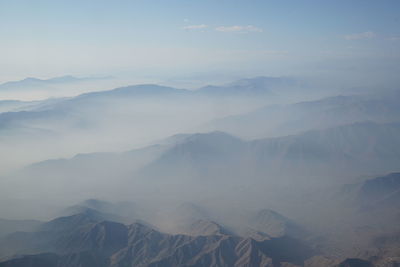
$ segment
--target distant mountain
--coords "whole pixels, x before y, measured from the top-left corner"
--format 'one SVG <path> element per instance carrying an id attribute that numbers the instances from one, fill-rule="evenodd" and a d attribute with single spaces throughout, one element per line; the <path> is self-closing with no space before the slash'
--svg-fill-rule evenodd
<path id="1" fill-rule="evenodd" d="M 208 86 L 198 89 L 196 93 L 204 95 L 210 95 L 230 97 L 243 96 L 253 96 L 278 95 L 283 93 L 278 91 L 282 90 L 282 89 L 296 86 L 300 86 L 299 85 L 298 81 L 293 78 L 285 77 L 257 77 L 248 79 L 244 79 L 231 83 L 221 86 Z"/>
<path id="2" fill-rule="evenodd" d="M 12 111 L 17 110 L 25 106 L 28 106 L 32 104 L 28 102 L 26 102 L 14 100 L 0 100 L 0 113 Z"/>
<path id="3" fill-rule="evenodd" d="M 32 122 L 38 123 L 43 122 L 43 124 L 48 124 L 58 119 L 64 119 L 67 123 L 68 115 L 61 112 L 58 112 L 46 110 L 39 111 L 24 111 L 8 112 L 0 113 L 0 132 L 8 129 L 14 131 L 18 131 L 18 128 L 22 127 L 23 128 L 29 128 L 29 127 L 33 128 Z"/>
<path id="4" fill-rule="evenodd" d="M 183 101 L 188 101 L 188 104 L 192 103 L 197 105 L 205 99 L 198 99 L 198 93 L 194 91 L 163 86 L 152 84 L 143 84 L 116 88 L 111 90 L 85 93 L 71 98 L 61 99 L 57 101 L 46 101 L 41 105 L 33 105 L 34 109 L 30 110 L 35 114 L 45 111 L 52 114 L 58 114 L 57 120 L 65 121 L 72 116 L 76 116 L 77 112 L 82 114 L 78 117 L 85 121 L 89 121 L 93 118 L 88 118 L 88 111 L 95 109 L 99 116 L 107 109 L 119 106 L 131 105 L 137 101 L 140 103 L 145 100 L 157 99 L 167 103 L 180 103 L 181 106 L 185 106 Z M 45 80 L 30 78 L 20 81 L 7 83 L 0 86 L 6 86 L 24 84 L 49 84 L 88 80 L 93 78 L 77 78 L 70 76 L 64 76 L 56 78 Z M 8 115 L 14 117 L 13 122 L 18 123 L 22 120 L 26 122 L 30 120 L 31 115 L 26 113 Z M 253 81 L 256 85 L 261 82 L 257 81 L 261 78 L 246 80 L 246 83 L 242 82 L 238 82 L 242 88 L 252 87 Z M 218 98 L 218 94 L 215 94 L 206 90 L 203 95 L 213 98 Z M 40 119 L 44 121 L 48 120 L 46 114 L 41 114 Z"/>
<path id="5" fill-rule="evenodd" d="M 85 98 L 85 99 L 93 97 L 110 96 L 157 96 L 167 96 L 173 94 L 177 96 L 182 95 L 189 95 L 193 97 L 206 96 L 214 98 L 220 96 L 242 96 L 244 95 L 260 97 L 264 94 L 270 94 L 274 88 L 276 95 L 280 91 L 275 89 L 285 86 L 293 86 L 296 84 L 295 80 L 291 78 L 261 77 L 256 77 L 256 78 L 240 80 L 223 86 L 209 86 L 201 88 L 197 90 L 191 90 L 179 89 L 153 84 L 144 84 L 121 87 L 105 91 L 85 93 L 78 98 Z M 69 75 L 47 79 L 28 78 L 18 81 L 7 82 L 0 85 L 0 90 L 34 88 L 42 86 L 46 86 L 77 83 L 111 79 L 111 76 L 97 77 L 84 77 L 80 78 Z"/>
<path id="6" fill-rule="evenodd" d="M 160 133 L 158 124 L 166 114 L 177 118 L 171 121 L 175 126 L 182 118 L 187 116 L 183 111 L 187 108 L 172 105 L 180 100 L 180 95 L 185 96 L 184 90 L 152 85 L 145 85 L 120 88 L 114 90 L 92 93 L 87 93 L 76 97 L 30 103 L 26 102 L 10 104 L 3 103 L 6 112 L 0 114 L 0 133 L 1 141 L 11 144 L 18 141 L 16 137 L 24 138 L 28 142 L 33 135 L 40 140 L 43 131 L 54 134 L 53 138 L 60 138 L 73 132 L 82 139 L 86 135 L 96 135 L 102 138 L 108 138 L 109 142 L 115 139 L 110 137 L 128 131 L 143 139 L 151 135 L 166 137 Z M 151 108 L 152 104 L 156 99 L 164 104 L 170 103 L 162 112 Z M 126 144 L 133 142 L 126 137 L 120 141 Z M 154 139 L 148 138 L 144 143 L 148 143 Z M 71 149 L 63 147 L 59 150 Z M 62 142 L 56 142 L 60 147 Z M 143 114 L 138 117 L 134 114 Z M 175 131 L 169 130 L 172 135 Z M 98 147 L 102 144 L 97 141 Z M 178 110 L 182 110 L 180 116 Z M 147 128 L 150 124 L 151 128 Z"/>
<path id="7" fill-rule="evenodd" d="M 258 170 L 265 175 L 279 169 L 288 172 L 296 170 L 300 174 L 311 169 L 323 171 L 340 171 L 339 167 L 345 169 L 347 173 L 358 172 L 367 168 L 375 171 L 395 168 L 400 161 L 400 124 L 396 123 L 381 124 L 370 122 L 362 122 L 319 130 L 308 131 L 300 134 L 281 137 L 261 139 L 250 141 L 245 141 L 221 132 L 198 134 L 185 138 L 164 152 L 160 157 L 143 168 L 141 172 L 149 176 L 156 177 L 158 173 L 163 173 L 163 177 L 177 177 L 182 176 L 186 173 L 194 177 L 226 177 L 230 174 L 232 178 L 249 167 L 247 174 Z M 368 166 L 364 165 L 368 162 Z"/>
<path id="8" fill-rule="evenodd" d="M 123 167 L 130 164 L 130 169 L 132 170 L 155 159 L 166 150 L 170 146 L 151 145 L 146 147 L 118 153 L 106 152 L 102 152 L 82 154 L 78 154 L 71 158 L 67 159 L 52 159 L 32 164 L 26 167 L 27 171 L 33 172 L 48 168 L 56 168 L 59 170 L 63 169 L 66 171 L 75 168 L 81 168 L 83 169 L 92 168 L 96 165 L 102 171 L 106 171 L 101 167 L 110 168 L 113 166 L 119 167 Z M 95 204 L 89 201 L 84 205 L 90 207 Z"/>
<path id="9" fill-rule="evenodd" d="M 267 185 L 272 183 L 276 186 L 287 183 L 302 186 L 306 178 L 310 188 L 319 184 L 334 184 L 349 183 L 348 176 L 356 177 L 368 171 L 379 172 L 396 169 L 400 161 L 400 125 L 396 123 L 381 124 L 370 122 L 364 122 L 335 127 L 322 130 L 313 130 L 296 135 L 247 141 L 219 132 L 206 133 L 183 136 L 178 142 L 152 146 L 124 153 L 87 154 L 68 159 L 47 161 L 32 165 L 15 174 L 14 183 L 31 184 L 34 188 L 38 184 L 46 184 L 46 193 L 51 188 L 57 188 L 59 181 L 69 181 L 69 185 L 63 188 L 64 193 L 95 189 L 99 192 L 108 192 L 115 189 L 122 194 L 142 193 L 161 186 L 165 192 L 186 186 L 188 195 L 193 190 L 197 190 L 212 183 L 213 187 L 208 189 L 205 193 L 218 194 L 219 187 L 232 189 L 237 187 L 246 188 L 255 183 L 261 191 L 262 185 L 274 195 L 273 187 Z M 113 184 L 108 183 L 110 175 L 115 178 Z M 38 193 L 43 189 L 37 187 Z M 80 177 L 87 177 L 83 181 Z M 33 182 L 32 177 L 36 177 Z"/>
<path id="10" fill-rule="evenodd" d="M 111 220 L 123 223 L 131 223 L 136 220 L 137 220 L 140 215 L 140 209 L 136 207 L 135 203 L 131 202 L 121 202 L 113 203 L 99 200 L 95 199 L 89 199 L 70 207 L 61 212 L 68 216 L 71 215 L 85 213 L 93 211 L 99 212 L 101 214 L 101 218 L 104 219 Z"/>
<path id="11" fill-rule="evenodd" d="M 327 197 L 328 204 L 318 203 L 335 214 L 323 223 L 326 227 L 325 234 L 325 239 L 319 247 L 324 251 L 334 251 L 333 246 L 338 254 L 350 256 L 356 256 L 368 260 L 377 266 L 382 266 L 375 262 L 387 260 L 391 257 L 397 257 L 400 245 L 400 225 L 397 223 L 400 218 L 400 198 L 398 197 L 399 185 L 398 185 L 400 177 L 398 173 L 390 173 L 390 174 L 362 180 L 356 183 L 340 186 L 340 190 L 332 195 L 332 190 L 325 192 L 332 197 Z M 375 254 L 373 259 L 370 254 Z M 328 247 L 324 246 L 329 243 Z"/>
<path id="12" fill-rule="evenodd" d="M 361 122 L 319 130 L 308 131 L 300 134 L 287 136 L 283 137 L 269 138 L 252 141 L 251 145 L 262 154 L 282 159 L 313 160 L 319 161 L 330 160 L 349 160 L 356 161 L 373 159 L 385 161 L 398 160 L 400 150 L 398 136 L 400 129 L 400 123 L 390 123 L 382 124 L 371 122 Z M 269 154 L 264 152 L 269 150 Z"/>
<path id="13" fill-rule="evenodd" d="M 9 99 L 25 101 L 42 101 L 51 98 L 58 98 L 75 96 L 86 92 L 103 90 L 116 87 L 119 83 L 110 76 L 76 77 L 69 75 L 46 79 L 42 79 L 30 77 L 20 80 L 7 82 L 0 84 L 0 99 Z"/>
<path id="14" fill-rule="evenodd" d="M 393 207 L 399 208 L 399 215 L 400 213 L 400 173 L 392 173 L 385 176 L 379 177 L 365 181 L 360 188 L 357 197 L 357 199 L 363 207 L 364 209 L 381 208 L 379 209 Z"/>
<path id="15" fill-rule="evenodd" d="M 80 226 L 91 223 L 96 223 L 105 220 L 109 216 L 108 214 L 104 214 L 98 211 L 93 209 L 88 208 L 80 213 L 78 213 L 68 216 L 59 217 L 41 225 L 40 230 L 46 232 L 60 232 L 77 228 Z M 110 215 L 111 216 L 115 215 Z"/>
<path id="16" fill-rule="evenodd" d="M 157 145 L 152 145 L 142 149 L 138 149 L 117 153 L 96 153 L 80 154 L 68 159 L 59 159 L 47 160 L 29 165 L 13 173 L 11 181 L 5 182 L 8 188 L 16 186 L 23 188 L 30 186 L 38 190 L 34 192 L 40 192 L 53 195 L 53 193 L 58 195 L 63 194 L 67 197 L 74 191 L 78 201 L 89 197 L 86 192 L 89 190 L 98 192 L 102 191 L 106 194 L 112 190 L 123 191 L 123 189 L 128 189 L 126 182 L 131 180 L 131 175 L 159 157 L 169 146 L 165 147 Z M 132 203 L 109 203 L 104 206 L 99 205 L 97 206 L 90 202 L 86 202 L 70 208 L 57 215 L 70 215 L 88 208 L 95 208 L 104 213 L 108 213 L 112 210 L 126 219 L 132 219 L 139 210 L 133 211 L 129 209 Z M 48 189 L 62 181 L 66 182 L 63 193 Z M 110 177 L 114 177 L 115 181 L 110 185 Z M 37 186 L 43 183 L 47 183 L 46 187 Z M 32 212 L 36 207 L 32 207 Z"/>
<path id="17" fill-rule="evenodd" d="M 109 79 L 113 78 L 111 76 L 97 77 L 84 77 L 80 78 L 69 75 L 65 75 L 67 76 L 63 76 L 46 79 L 42 79 L 30 77 L 17 81 L 13 81 L 0 84 L 0 90 L 15 89 L 19 89 L 25 87 L 48 85 L 64 83 L 73 83 L 92 80 L 98 80 Z"/>
<path id="18" fill-rule="evenodd" d="M 146 96 L 153 96 L 164 97 L 170 95 L 176 95 L 183 94 L 191 92 L 184 89 L 178 89 L 170 87 L 153 84 L 143 84 L 141 85 L 137 85 L 122 87 L 106 91 L 98 92 L 92 92 L 88 93 L 78 96 L 75 100 L 79 100 L 92 98 L 109 97 L 125 97 Z"/>
<path id="19" fill-rule="evenodd" d="M 373 214 L 377 212 L 381 213 L 381 215 L 385 213 L 392 213 L 396 217 L 396 209 L 398 213 L 397 215 L 400 216 L 400 173 L 390 173 L 386 175 L 373 178 L 370 178 L 354 184 L 347 184 L 343 185 L 337 194 L 336 198 L 341 198 L 355 207 L 357 211 L 365 214 L 369 213 Z"/>
<path id="20" fill-rule="evenodd" d="M 227 160 L 233 156 L 234 156 L 237 151 L 244 148 L 244 142 L 238 138 L 222 132 L 213 132 L 209 133 L 205 133 L 195 134 L 188 136 L 181 141 L 177 143 L 163 155 L 158 159 L 156 164 L 163 164 L 167 166 L 175 163 L 173 161 L 187 160 L 196 163 L 200 163 L 206 161 L 212 164 L 214 160 L 220 160 L 224 159 Z"/>
<path id="21" fill-rule="evenodd" d="M 209 130 L 217 130 L 224 131 L 239 136 L 249 138 L 259 138 L 269 136 L 275 136 L 293 134 L 312 129 L 321 129 L 362 121 L 369 121 L 385 123 L 398 121 L 400 114 L 400 109 L 398 103 L 400 100 L 400 91 L 386 92 L 380 94 L 329 97 L 314 101 L 299 102 L 294 104 L 284 105 L 269 105 L 244 114 L 230 116 L 216 120 L 204 126 Z"/>
<path id="22" fill-rule="evenodd" d="M 14 232 L 21 231 L 33 231 L 37 229 L 41 224 L 42 222 L 34 220 L 18 220 L 0 219 L 0 237 Z"/>
<path id="23" fill-rule="evenodd" d="M 41 148 L 41 160 L 48 158 L 64 157 L 77 152 L 86 153 L 96 151 L 109 151 L 111 146 L 115 150 L 121 150 L 127 147 L 139 147 L 178 133 L 199 131 L 199 126 L 217 118 L 250 111 L 271 101 L 271 97 L 267 95 L 253 95 L 249 97 L 235 96 L 235 90 L 227 90 L 234 95 L 233 99 L 206 91 L 200 93 L 195 90 L 188 90 L 150 84 L 120 87 L 106 91 L 105 79 L 90 85 L 89 81 L 69 82 L 60 82 L 75 80 L 70 77 L 45 80 L 29 79 L 25 82 L 41 85 L 35 87 L 33 96 L 30 91 L 22 98 L 11 98 L 6 95 L 2 97 L 2 92 L 14 92 L 18 90 L 0 90 L 0 98 L 7 99 L 38 99 L 42 101 L 15 103 L 3 103 L 4 112 L 0 114 L 0 142 L 6 146 L 9 151 L 13 151 L 21 156 L 6 159 L 4 166 L 20 165 L 34 162 L 38 160 L 29 154 L 23 153 L 28 145 Z M 237 88 L 241 91 L 248 87 L 250 91 L 264 82 L 260 82 L 264 77 L 238 82 Z M 52 141 L 54 146 L 50 148 L 45 145 Z M 102 88 L 94 92 L 98 87 L 100 83 Z M 52 99 L 42 100 L 50 97 L 60 97 Z M 22 147 L 21 138 L 26 142 Z M 271 84 L 280 83 L 271 80 Z M 280 94 L 281 90 L 276 90 L 276 94 Z M 2 105 L 0 101 L 0 111 Z"/>

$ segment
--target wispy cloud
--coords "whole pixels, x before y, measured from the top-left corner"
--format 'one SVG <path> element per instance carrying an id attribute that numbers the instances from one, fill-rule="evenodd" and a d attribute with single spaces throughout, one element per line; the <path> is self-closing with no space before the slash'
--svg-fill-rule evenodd
<path id="1" fill-rule="evenodd" d="M 219 26 L 215 28 L 216 31 L 223 32 L 235 32 L 240 33 L 257 32 L 263 32 L 263 29 L 256 27 L 252 25 L 242 26 L 234 25 L 236 26 Z"/>
<path id="2" fill-rule="evenodd" d="M 207 28 L 209 27 L 205 24 L 200 24 L 198 25 L 192 25 L 184 26 L 183 29 L 186 30 L 198 30 Z"/>
<path id="3" fill-rule="evenodd" d="M 393 41 L 399 41 L 400 40 L 400 36 L 394 36 L 386 38 L 386 40 Z"/>
<path id="4" fill-rule="evenodd" d="M 376 37 L 376 35 L 375 33 L 371 31 L 367 31 L 367 32 L 358 33 L 345 35 L 342 37 L 347 40 L 356 40 L 367 39 L 371 39 Z"/>

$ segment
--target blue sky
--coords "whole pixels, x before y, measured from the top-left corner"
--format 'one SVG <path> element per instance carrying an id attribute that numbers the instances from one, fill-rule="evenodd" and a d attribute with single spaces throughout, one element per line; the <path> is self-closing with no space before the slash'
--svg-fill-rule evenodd
<path id="1" fill-rule="evenodd" d="M 264 75 L 306 75 L 330 73 L 353 73 L 355 77 L 393 70 L 398 70 L 398 62 L 400 55 L 400 0 L 339 0 L 333 1 L 311 0 L 162 0 L 111 1 L 99 0 L 40 1 L 0 0 L 0 82 L 29 76 L 48 77 L 66 74 L 83 75 L 141 75 L 151 77 L 185 77 L 218 74 L 227 74 L 247 76 Z"/>

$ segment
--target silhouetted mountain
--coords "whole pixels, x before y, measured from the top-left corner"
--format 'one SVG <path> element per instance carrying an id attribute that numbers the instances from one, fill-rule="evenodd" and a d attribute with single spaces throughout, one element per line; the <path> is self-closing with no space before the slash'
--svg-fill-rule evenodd
<path id="1" fill-rule="evenodd" d="M 57 266 L 59 258 L 59 256 L 55 254 L 47 253 L 42 253 L 44 254 L 31 255 L 18 257 L 4 262 L 0 262 L 0 266 L 3 267 L 28 267 L 26 266 L 33 267 L 53 267 Z"/>
<path id="2" fill-rule="evenodd" d="M 148 242 L 144 243 L 137 238 L 137 234 L 132 234 L 130 240 L 129 247 L 112 256 L 112 266 L 124 266 L 127 264 L 131 264 L 135 266 L 201 266 L 263 266 L 267 263 L 284 261 L 301 262 L 304 256 L 309 256 L 310 252 L 305 247 L 301 248 L 297 245 L 295 241 L 287 240 L 279 240 L 259 242 L 249 239 L 244 239 L 237 237 L 219 235 L 215 236 L 201 236 L 193 237 L 182 235 L 167 235 L 152 231 L 147 229 L 144 233 Z M 163 246 L 167 244 L 167 248 Z"/>
<path id="3" fill-rule="evenodd" d="M 23 107 L 28 106 L 33 104 L 29 102 L 27 102 L 19 101 L 15 100 L 0 100 L 0 113 L 12 111 L 15 111 Z"/>
<path id="4" fill-rule="evenodd" d="M 60 232 L 68 230 L 77 228 L 80 226 L 91 223 L 96 223 L 105 220 L 106 215 L 100 212 L 93 209 L 87 208 L 81 213 L 76 214 L 57 218 L 46 223 L 42 224 L 40 230 L 48 232 Z"/>
<path id="5" fill-rule="evenodd" d="M 370 256 L 357 259 L 347 259 L 343 256 L 331 259 L 321 255 L 316 257 L 320 252 L 309 247 L 313 240 L 301 241 L 293 236 L 309 239 L 310 235 L 295 222 L 272 210 L 263 209 L 244 219 L 247 223 L 247 228 L 253 231 L 243 235 L 238 235 L 215 221 L 194 218 L 212 217 L 202 208 L 190 203 L 184 203 L 173 212 L 169 212 L 167 216 L 177 216 L 181 213 L 184 222 L 192 222 L 185 226 L 181 223 L 182 231 L 188 234 L 165 234 L 144 223 L 135 223 L 128 225 L 104 220 L 105 215 L 89 208 L 83 213 L 55 219 L 44 224 L 34 232 L 16 232 L 0 239 L 0 266 L 57 266 L 107 267 L 124 266 L 298 266 L 320 267 L 357 266 L 353 264 L 372 264 L 367 266 L 397 266 L 381 264 L 396 264 L 396 247 L 400 239 L 394 235 L 381 236 L 374 240 L 376 247 L 383 251 L 371 250 Z M 115 204 L 99 200 L 90 199 L 81 203 L 101 210 L 107 210 Z"/>
<path id="6" fill-rule="evenodd" d="M 289 136 L 246 141 L 221 133 L 198 134 L 185 138 L 167 150 L 157 159 L 146 166 L 140 173 L 147 176 L 156 177 L 161 173 L 166 177 L 180 177 L 184 176 L 199 177 L 233 177 L 246 169 L 248 177 L 250 172 L 257 176 L 257 170 L 266 174 L 277 170 L 288 172 L 295 170 L 300 176 L 311 169 L 322 173 L 327 172 L 335 173 L 345 169 L 347 173 L 355 173 L 354 176 L 368 169 L 378 171 L 396 168 L 400 161 L 400 123 L 379 124 L 371 122 L 363 122 L 320 130 L 315 130 Z"/>
<path id="7" fill-rule="evenodd" d="M 100 213 L 103 219 L 121 222 L 127 223 L 131 223 L 137 219 L 138 213 L 138 209 L 133 202 L 121 202 L 113 203 L 95 199 L 88 199 L 76 205 L 69 207 L 62 212 L 66 215 L 71 215 L 85 213 L 94 211 Z"/>
<path id="8" fill-rule="evenodd" d="M 122 87 L 111 90 L 99 92 L 92 92 L 80 95 L 70 101 L 82 101 L 95 100 L 96 98 L 111 97 L 133 97 L 137 96 L 138 97 L 142 96 L 165 97 L 171 95 L 177 96 L 181 94 L 189 93 L 190 91 L 182 89 L 178 89 L 170 87 L 162 86 L 154 84 L 145 84 L 141 85 L 137 85 Z"/>
<path id="9" fill-rule="evenodd" d="M 22 80 L 16 81 L 7 82 L 2 84 L 0 84 L 0 90 L 11 89 L 15 89 L 33 86 L 47 85 L 63 83 L 74 83 L 83 81 L 94 80 L 110 79 L 111 77 L 110 76 L 100 77 L 86 77 L 80 78 L 69 75 L 65 75 L 67 76 L 63 76 L 46 79 L 42 79 L 31 77 L 26 78 Z"/>
<path id="10" fill-rule="evenodd" d="M 396 196 L 398 189 L 396 183 L 399 177 L 397 172 L 388 175 L 375 178 L 364 179 L 357 183 L 342 186 L 332 197 L 328 197 L 329 205 L 323 204 L 319 204 L 330 207 L 330 211 L 334 212 L 334 216 L 330 217 L 324 222 L 325 230 L 325 240 L 321 240 L 325 245 L 320 246 L 323 251 L 349 257 L 356 256 L 364 259 L 368 259 L 375 264 L 375 261 L 385 260 L 396 256 L 399 252 L 397 248 L 400 246 L 400 225 L 397 223 L 400 218 L 400 199 Z M 332 194 L 331 190 L 326 190 L 326 194 Z M 375 259 L 370 259 L 371 255 L 379 257 Z M 328 248 L 324 247 L 329 242 Z M 381 266 L 380 263 L 375 266 Z"/>
<path id="11" fill-rule="evenodd" d="M 340 164 L 344 165 L 350 170 L 353 168 L 361 168 L 367 161 L 371 170 L 382 170 L 394 168 L 400 158 L 400 141 L 398 137 L 400 132 L 400 123 L 379 124 L 371 122 L 362 122 L 320 130 L 315 130 L 292 136 L 263 139 L 254 141 L 251 144 L 254 149 L 261 159 L 274 161 L 278 164 L 284 164 L 290 162 L 295 162 L 304 164 L 313 163 L 317 164 L 321 163 Z"/>
<path id="12" fill-rule="evenodd" d="M 34 220 L 18 220 L 0 219 L 0 236 L 4 236 L 4 235 L 19 231 L 25 231 L 30 232 L 28 231 L 33 231 L 40 226 L 42 222 Z"/>
<path id="13" fill-rule="evenodd" d="M 194 134 L 187 137 L 167 151 L 157 160 L 159 164 L 173 164 L 173 161 L 188 160 L 194 162 L 202 162 L 207 161 L 212 162 L 215 160 L 228 159 L 235 155 L 237 151 L 244 148 L 244 142 L 237 138 L 222 132 L 213 132 L 209 133 Z"/>
<path id="14" fill-rule="evenodd" d="M 382 213 L 387 212 L 392 213 L 397 210 L 400 215 L 400 173 L 391 173 L 384 176 L 373 178 L 354 184 L 343 185 L 337 196 L 338 198 L 342 198 L 348 203 L 352 203 L 358 211 L 370 213 L 380 212 Z"/>
<path id="15" fill-rule="evenodd" d="M 287 105 L 271 105 L 246 113 L 218 119 L 206 125 L 205 129 L 212 130 L 219 130 L 243 137 L 250 138 L 260 138 L 266 136 L 273 136 L 293 134 L 313 129 L 320 129 L 367 120 L 381 123 L 394 122 L 398 121 L 400 114 L 400 109 L 398 103 L 400 99 L 400 91 L 369 95 L 339 96 L 329 97 L 318 100 L 301 102 Z"/>
<path id="16" fill-rule="evenodd" d="M 367 180 L 362 185 L 358 193 L 357 199 L 364 208 L 379 208 L 396 207 L 400 208 L 400 173 L 392 173 L 385 176 Z"/>
<path id="17" fill-rule="evenodd" d="M 369 122 L 364 122 L 330 128 L 323 130 L 314 130 L 296 135 L 247 141 L 219 132 L 186 135 L 172 144 L 158 145 L 123 153 L 87 154 L 64 160 L 46 161 L 32 166 L 16 174 L 15 182 L 33 183 L 31 176 L 37 177 L 34 184 L 46 183 L 46 191 L 60 181 L 70 181 L 63 189 L 66 193 L 86 190 L 109 191 L 111 187 L 120 192 L 132 194 L 132 190 L 139 193 L 148 187 L 162 186 L 165 192 L 187 185 L 187 192 L 209 183 L 215 185 L 206 192 L 216 191 L 221 186 L 247 186 L 256 182 L 261 190 L 261 182 L 268 189 L 267 183 L 286 183 L 285 174 L 291 184 L 302 185 L 305 179 L 316 178 L 310 186 L 328 182 L 333 184 L 348 183 L 346 179 L 350 174 L 355 177 L 368 171 L 381 172 L 396 168 L 400 162 L 400 125 L 396 123 L 380 124 Z M 111 175 L 114 179 L 112 185 L 106 183 Z M 315 177 L 309 177 L 311 172 Z M 126 213 L 122 210 L 119 214 Z M 297 175 L 293 176 L 294 171 Z"/>
<path id="18" fill-rule="evenodd" d="M 48 233 L 40 232 L 12 235 L 6 238 L 6 242 L 24 241 L 25 249 L 21 252 L 21 247 L 15 249 L 16 254 L 28 251 L 39 253 L 50 252 L 56 252 L 59 256 L 52 254 L 40 254 L 32 256 L 23 256 L 0 263 L 0 266 L 32 266 L 80 266 L 84 267 L 105 266 L 229 266 L 266 266 L 270 264 L 279 265 L 280 262 L 290 262 L 294 264 L 301 264 L 306 259 L 313 255 L 312 250 L 302 243 L 294 239 L 286 238 L 279 238 L 262 241 L 257 241 L 234 236 L 217 234 L 194 236 L 165 234 L 138 223 L 127 226 L 117 223 L 104 221 L 97 223 L 91 222 L 91 215 L 88 215 L 89 221 L 78 226 L 75 218 L 63 219 L 56 219 L 53 223 L 62 221 L 62 231 L 53 231 Z M 66 220 L 73 222 L 71 227 L 64 227 Z"/>
<path id="19" fill-rule="evenodd" d="M 284 77 L 264 77 L 260 76 L 262 77 L 257 77 L 248 79 L 244 79 L 231 83 L 221 86 L 207 86 L 199 89 L 195 92 L 204 95 L 209 95 L 229 97 L 246 96 L 258 96 L 280 94 L 279 90 L 282 90 L 282 88 L 292 87 L 298 84 L 296 80 L 292 78 Z"/>
<path id="20" fill-rule="evenodd" d="M 41 225 L 35 232 L 16 232 L 6 236 L 0 240 L 0 257 L 11 256 L 15 254 L 33 254 L 45 252 L 63 253 L 61 254 L 80 252 L 88 250 L 101 250 L 103 254 L 113 250 L 117 244 L 114 238 L 119 238 L 119 233 L 125 229 L 124 226 L 121 231 L 122 224 L 104 221 L 104 215 L 94 210 L 86 210 L 86 212 L 70 216 L 57 218 Z M 109 231 L 113 231 L 112 235 Z"/>
<path id="21" fill-rule="evenodd" d="M 205 103 L 203 97 L 218 98 L 218 92 L 216 95 L 212 89 L 209 93 L 206 89 L 204 94 L 199 95 L 196 91 L 186 90 L 151 84 L 143 84 L 116 88 L 111 90 L 86 93 L 74 97 L 49 101 L 42 101 L 42 104 L 31 105 L 32 109 L 28 110 L 23 113 L 7 114 L 7 123 L 19 125 L 23 122 L 26 127 L 32 127 L 32 124 L 38 125 L 37 121 L 46 122 L 47 128 L 54 128 L 57 122 L 64 121 L 66 124 L 71 123 L 70 127 L 78 125 L 93 126 L 106 116 L 108 109 L 124 108 L 127 112 L 133 110 L 143 112 L 143 101 L 148 100 L 155 101 L 155 99 L 166 105 L 166 108 L 171 109 L 172 103 L 183 112 L 188 111 L 188 107 L 198 106 Z M 22 81 L 3 84 L 5 86 L 24 84 L 43 84 L 66 83 L 85 80 L 90 78 L 75 78 L 71 76 L 66 76 L 46 80 L 42 80 L 33 78 L 28 78 Z M 259 78 L 241 81 L 229 88 L 227 93 L 235 95 L 235 90 L 252 90 L 259 87 L 266 80 L 275 80 L 271 83 L 280 83 L 274 81 L 284 79 L 282 78 Z M 0 118 L 0 124 L 3 124 L 3 118 Z M 153 113 L 146 109 L 147 113 Z M 216 103 L 217 106 L 221 104 Z"/>
<path id="22" fill-rule="evenodd" d="M 127 147 L 139 147 L 174 134 L 185 132 L 202 131 L 200 126 L 211 120 L 229 115 L 244 113 L 267 103 L 269 96 L 256 94 L 248 98 L 236 95 L 236 91 L 247 91 L 268 90 L 269 86 L 286 86 L 285 78 L 256 78 L 242 81 L 226 87 L 227 93 L 233 95 L 233 100 L 205 90 L 202 94 L 197 92 L 203 90 L 188 90 L 149 84 L 121 87 L 106 91 L 100 91 L 82 94 L 68 93 L 66 98 L 41 101 L 27 105 L 23 104 L 20 108 L 7 108 L 8 113 L 0 113 L 0 131 L 1 143 L 6 145 L 9 150 L 16 150 L 21 156 L 7 159 L 21 165 L 30 163 L 39 160 L 27 153 L 22 153 L 28 145 L 36 149 L 40 146 L 42 155 L 41 160 L 48 158 L 66 157 L 78 152 L 85 153 L 100 151 L 121 150 Z M 281 119 L 279 114 L 274 113 L 271 120 L 257 121 L 255 126 L 259 129 L 266 125 L 272 126 L 275 119 L 282 123 L 304 130 L 312 128 L 297 124 L 291 124 L 291 118 Z M 239 123 L 239 128 L 245 131 L 252 128 Z M 55 79 L 61 85 L 63 80 L 70 81 L 71 77 Z M 22 137 L 28 143 L 23 146 L 19 141 Z M 274 89 L 274 94 L 279 94 L 285 90 Z M 46 146 L 50 141 L 55 146 L 50 148 Z M 267 136 L 265 134 L 259 134 L 258 138 Z M 311 117 L 307 117 L 309 121 L 314 121 Z M 297 116 L 300 112 L 292 113 Z M 31 82 L 37 82 L 34 78 Z M 5 166 L 11 165 L 5 162 Z"/>

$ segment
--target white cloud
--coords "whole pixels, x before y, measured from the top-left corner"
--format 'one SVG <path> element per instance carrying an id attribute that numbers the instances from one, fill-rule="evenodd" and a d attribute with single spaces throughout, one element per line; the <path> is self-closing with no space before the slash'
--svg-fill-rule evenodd
<path id="1" fill-rule="evenodd" d="M 236 32 L 240 33 L 257 32 L 263 32 L 263 29 L 256 27 L 252 25 L 242 26 L 234 25 L 236 26 L 220 26 L 215 28 L 216 31 L 223 32 Z"/>
<path id="2" fill-rule="evenodd" d="M 376 37 L 376 34 L 374 32 L 368 31 L 367 32 L 351 34 L 343 36 L 345 40 L 355 40 L 366 39 L 370 39 Z"/>
<path id="3" fill-rule="evenodd" d="M 192 25 L 184 26 L 183 29 L 186 30 L 198 30 L 207 28 L 208 26 L 204 24 L 199 24 L 201 25 Z"/>

